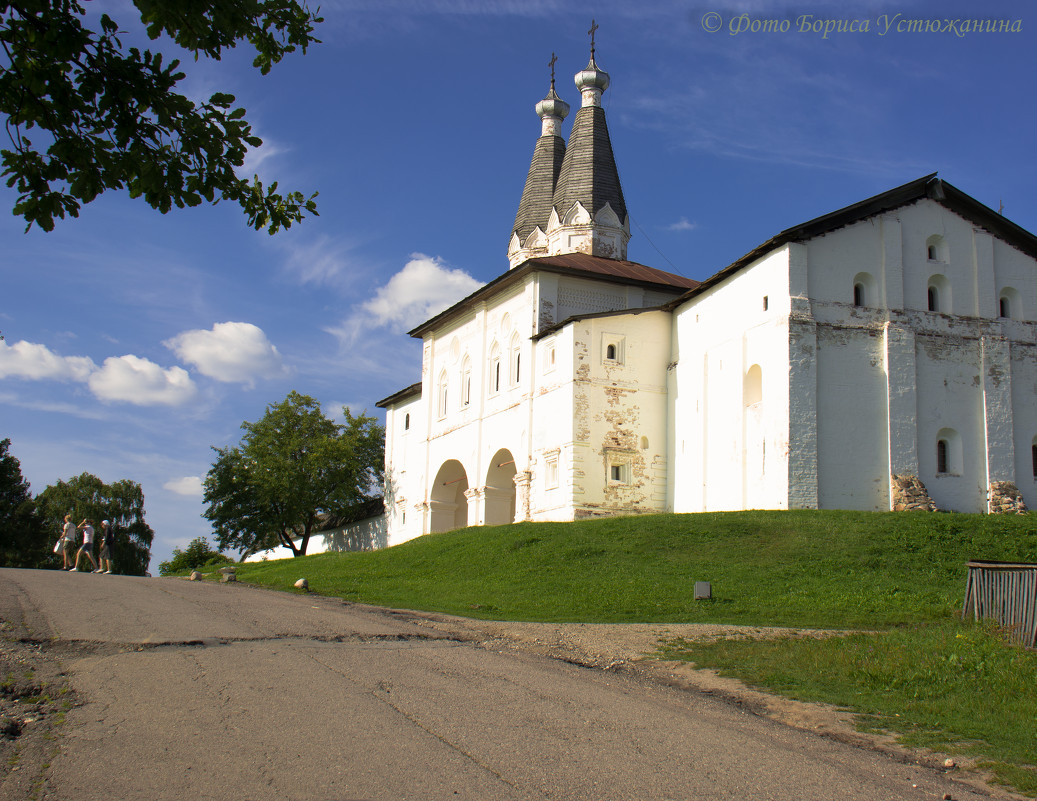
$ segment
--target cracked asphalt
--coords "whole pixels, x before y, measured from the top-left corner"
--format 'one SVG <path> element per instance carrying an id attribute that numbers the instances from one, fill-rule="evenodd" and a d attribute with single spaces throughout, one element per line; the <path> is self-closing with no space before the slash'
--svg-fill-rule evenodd
<path id="1" fill-rule="evenodd" d="M 0 570 L 0 618 L 5 622 L 5 670 L 35 675 L 51 705 L 15 738 L 0 784 L 1 798 L 77 801 L 96 799 L 291 799 L 301 801 L 374 801 L 408 799 L 803 799 L 980 799 L 986 792 L 955 781 L 954 776 L 776 722 L 707 694 L 661 683 L 639 672 L 582 666 L 538 652 L 503 645 L 498 629 L 452 624 L 439 617 L 353 605 L 320 596 L 287 594 L 236 585 L 45 571 Z"/>

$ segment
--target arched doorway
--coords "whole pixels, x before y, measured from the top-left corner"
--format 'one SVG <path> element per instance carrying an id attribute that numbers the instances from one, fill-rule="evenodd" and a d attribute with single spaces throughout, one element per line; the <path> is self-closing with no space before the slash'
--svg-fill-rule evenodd
<path id="1" fill-rule="evenodd" d="M 468 502 L 464 492 L 470 487 L 464 466 L 458 460 L 449 460 L 440 467 L 430 492 L 430 533 L 442 532 L 464 527 L 468 525 Z"/>
<path id="2" fill-rule="evenodd" d="M 515 521 L 516 491 L 514 480 L 516 473 L 515 459 L 508 449 L 499 449 L 492 458 L 487 471 L 484 494 L 484 520 L 486 525 L 510 524 Z"/>

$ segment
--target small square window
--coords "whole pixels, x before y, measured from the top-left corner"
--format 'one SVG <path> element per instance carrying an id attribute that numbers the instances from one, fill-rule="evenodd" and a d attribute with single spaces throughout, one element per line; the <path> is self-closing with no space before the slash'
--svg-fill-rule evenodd
<path id="1" fill-rule="evenodd" d="M 619 483 L 623 484 L 628 483 L 628 473 L 629 465 L 622 463 L 614 463 L 609 465 L 609 481 L 612 483 Z"/>

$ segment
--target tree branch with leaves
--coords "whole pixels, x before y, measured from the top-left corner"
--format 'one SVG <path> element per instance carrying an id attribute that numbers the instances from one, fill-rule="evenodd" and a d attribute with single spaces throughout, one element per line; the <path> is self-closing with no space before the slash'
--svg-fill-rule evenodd
<path id="1" fill-rule="evenodd" d="M 250 226 L 274 233 L 316 213 L 316 196 L 294 191 L 279 195 L 276 182 L 265 188 L 256 175 L 250 181 L 237 175 L 249 150 L 262 144 L 229 93 L 216 93 L 199 105 L 175 90 L 184 75 L 177 60 L 166 62 L 161 53 L 123 45 L 119 26 L 108 14 L 100 14 L 95 31 L 86 25 L 86 10 L 78 0 L 18 0 L 0 4 L 0 106 L 11 147 L 0 150 L 3 177 L 19 194 L 12 212 L 46 231 L 54 230 L 55 218 L 78 217 L 81 206 L 107 190 L 125 190 L 161 212 L 225 200 L 241 205 Z M 312 32 L 322 19 L 297 0 L 133 0 L 141 22 L 152 41 L 164 35 L 197 58 L 220 59 L 224 52 L 245 41 L 256 53 L 253 64 L 264 75 L 286 55 L 318 42 Z"/>

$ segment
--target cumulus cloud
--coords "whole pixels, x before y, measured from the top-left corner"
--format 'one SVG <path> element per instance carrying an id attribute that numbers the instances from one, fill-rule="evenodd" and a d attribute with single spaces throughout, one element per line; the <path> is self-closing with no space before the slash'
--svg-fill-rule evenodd
<path id="1" fill-rule="evenodd" d="M 400 272 L 396 273 L 386 285 L 377 290 L 375 297 L 363 304 L 362 309 L 368 319 L 379 327 L 389 325 L 399 329 L 408 329 L 430 318 L 479 288 L 483 284 L 462 270 L 446 267 L 440 259 L 415 252 Z"/>
<path id="2" fill-rule="evenodd" d="M 91 374 L 88 380 L 89 388 L 99 399 L 109 401 L 122 401 L 138 405 L 181 405 L 195 396 L 196 388 L 187 372 L 178 366 L 164 369 L 149 360 L 132 355 L 126 355 L 121 357 L 108 357 L 100 369 Z"/>
<path id="3" fill-rule="evenodd" d="M 96 368 L 93 361 L 86 357 L 65 357 L 55 354 L 42 344 L 30 343 L 23 340 L 10 345 L 0 340 L 0 377 L 9 377 L 39 380 L 43 379 L 80 381 L 85 381 Z"/>
<path id="4" fill-rule="evenodd" d="M 203 494 L 203 483 L 201 477 L 197 476 L 187 476 L 167 481 L 162 488 L 183 496 L 201 497 Z"/>
<path id="5" fill-rule="evenodd" d="M 204 375 L 222 382 L 250 384 L 257 378 L 269 378 L 284 374 L 285 370 L 279 353 L 260 328 L 249 323 L 239 322 L 215 323 L 211 330 L 192 330 L 183 332 L 163 343 L 175 352 L 180 359 L 193 366 Z"/>

